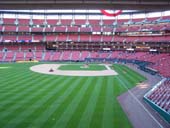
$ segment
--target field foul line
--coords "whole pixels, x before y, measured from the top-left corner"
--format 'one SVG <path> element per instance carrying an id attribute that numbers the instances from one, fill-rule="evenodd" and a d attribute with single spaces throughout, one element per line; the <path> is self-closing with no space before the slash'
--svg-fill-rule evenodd
<path id="1" fill-rule="evenodd" d="M 107 69 L 108 70 L 112 70 L 108 65 L 104 64 L 104 65 Z"/>
<path id="2" fill-rule="evenodd" d="M 136 101 L 148 114 L 160 127 L 160 128 L 164 128 L 156 119 L 146 108 L 136 97 L 127 87 L 126 85 L 125 87 L 124 83 L 123 85 L 128 91 L 128 92 Z M 120 80 L 119 77 L 118 79 Z M 122 81 L 120 82 L 123 83 Z"/>

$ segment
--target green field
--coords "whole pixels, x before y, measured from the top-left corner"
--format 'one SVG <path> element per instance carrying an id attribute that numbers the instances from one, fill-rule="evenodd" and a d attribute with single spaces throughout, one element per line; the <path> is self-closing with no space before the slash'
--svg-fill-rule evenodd
<path id="1" fill-rule="evenodd" d="M 62 65 L 57 69 L 62 70 L 73 70 L 78 71 L 76 70 L 80 71 L 79 70 L 83 71 L 81 70 L 86 71 L 96 71 L 107 70 L 105 66 L 104 65 L 90 64 L 89 63 L 88 68 L 83 68 L 84 64 L 70 64 L 68 65 L 67 63 L 66 65 Z"/>
<path id="2" fill-rule="evenodd" d="M 139 81 L 145 80 L 145 78 L 135 72 L 124 66 L 118 65 L 113 65 L 114 70 L 115 70 L 120 74 L 116 76 L 86 77 L 72 77 L 49 75 L 40 74 L 30 71 L 29 67 L 36 64 L 0 64 L 0 127 L 3 128 L 131 128 L 132 126 L 122 109 L 118 102 L 116 98 L 118 96 L 122 93 L 127 91 L 126 87 L 131 88 L 135 86 Z M 8 67 L 10 68 L 3 68 Z"/>

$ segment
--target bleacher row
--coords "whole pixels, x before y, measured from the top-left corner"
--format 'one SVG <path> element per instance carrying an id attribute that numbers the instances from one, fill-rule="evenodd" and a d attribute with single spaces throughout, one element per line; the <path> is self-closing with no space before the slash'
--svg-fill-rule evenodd
<path id="1" fill-rule="evenodd" d="M 36 19 L 28 17 L 30 19 L 13 18 L 1 18 L 1 23 L 5 24 L 6 25 L 18 25 L 16 24 L 25 25 L 29 25 L 31 21 L 31 24 L 42 25 L 46 24 L 53 25 L 78 25 L 87 24 L 87 23 L 91 25 L 103 25 L 101 24 L 108 25 L 113 25 L 114 22 L 117 22 L 118 25 L 122 25 L 122 24 L 130 22 L 135 23 L 144 23 L 142 22 L 153 23 L 162 21 L 166 21 L 170 19 L 170 16 L 163 16 L 161 17 L 156 17 L 140 18 L 124 19 L 114 19 L 108 20 L 102 19 L 98 20 L 90 19 L 57 19 L 59 18 L 53 19 L 48 19 L 50 18 L 44 19 Z"/>
<path id="2" fill-rule="evenodd" d="M 160 36 L 120 36 L 114 35 L 116 36 L 98 35 L 83 34 L 78 35 L 72 34 L 62 34 L 58 35 L 3 35 L 5 36 L 1 35 L 0 38 L 0 42 L 16 42 L 18 41 L 23 42 L 21 41 L 30 42 L 47 42 L 52 41 L 50 42 L 57 41 L 65 41 L 82 42 L 169 42 L 170 38 L 170 35 Z"/>
<path id="3" fill-rule="evenodd" d="M 141 52 L 129 53 L 126 51 L 117 51 L 103 52 L 97 51 L 99 52 L 91 51 L 78 51 L 80 50 L 74 51 L 69 50 L 57 51 L 49 51 L 45 50 L 45 46 L 41 45 L 17 45 L 11 46 L 13 45 L 9 45 L 7 46 L 0 46 L 0 61 L 3 62 L 7 62 L 22 61 L 26 60 L 27 62 L 30 58 L 31 60 L 46 61 L 84 61 L 86 57 L 87 58 L 109 58 L 107 59 L 114 58 L 120 59 L 135 60 L 139 60 L 147 62 L 151 62 L 153 64 L 149 66 L 158 71 L 160 71 L 158 72 L 164 76 L 169 77 L 170 77 L 170 73 L 168 69 L 169 69 L 170 65 L 170 55 L 169 53 L 155 54 L 151 54 L 147 52 Z M 7 50 L 5 53 L 4 49 L 8 49 Z"/>
<path id="4" fill-rule="evenodd" d="M 39 27 L 33 26 L 35 27 L 25 26 L 7 25 L 1 25 L 0 28 L 0 32 L 130 32 L 147 31 L 157 31 L 166 30 L 170 30 L 170 24 L 166 23 L 161 23 L 163 24 L 156 24 L 158 25 L 152 24 L 148 25 L 123 25 L 118 27 L 110 28 L 108 27 L 110 26 L 105 27 L 101 27 L 101 26 L 96 24 L 96 25 L 92 27 L 92 26 L 83 27 L 73 26 L 55 26 L 43 27 Z"/>
<path id="5" fill-rule="evenodd" d="M 170 114 L 170 80 L 167 80 L 164 82 L 155 89 L 154 90 L 153 92 L 148 95 L 147 94 L 147 98 L 157 105 L 164 110 Z"/>
<path id="6" fill-rule="evenodd" d="M 80 25 L 87 24 L 92 26 L 95 25 L 112 25 L 116 22 L 119 25 L 131 23 L 137 23 L 135 24 L 146 23 L 150 23 L 165 22 L 169 20 L 170 18 L 170 16 L 163 16 L 161 17 L 149 17 L 139 18 L 121 19 L 113 19 L 109 20 L 103 19 L 98 20 L 96 19 L 74 19 L 76 18 L 70 19 L 57 19 L 59 18 L 53 19 L 48 19 L 50 18 L 44 19 L 36 19 L 29 17 L 27 18 L 29 19 L 15 18 L 1 18 L 1 23 L 5 25 L 19 25 L 17 24 L 24 25 L 28 25 L 32 24 L 39 25 L 47 25 L 45 24 L 54 25 L 63 25 L 61 26 L 74 25 L 78 26 Z"/>
<path id="7" fill-rule="evenodd" d="M 148 18 L 132 19 L 121 19 L 109 20 L 105 20 L 99 19 L 101 20 L 83 19 L 84 20 L 78 19 L 30 19 L 11 18 L 2 18 L 0 19 L 1 23 L 0 28 L 0 32 L 129 32 L 150 31 L 155 31 L 170 30 L 170 16 L 165 16 L 161 17 Z"/>
<path id="8" fill-rule="evenodd" d="M 148 18 L 132 19 L 123 19 L 107 20 L 99 19 L 101 20 L 83 19 L 84 20 L 78 19 L 35 19 L 7 18 L 0 18 L 0 43 L 9 42 L 40 42 L 59 41 L 90 42 L 145 42 L 169 42 L 170 38 L 170 34 L 163 34 L 159 32 L 163 31 L 170 30 L 170 16 L 165 16 L 161 17 Z M 148 36 L 140 34 L 127 36 L 128 35 L 121 35 L 117 34 L 113 36 L 113 33 L 119 33 L 124 32 L 124 33 L 131 32 L 153 32 L 157 30 L 159 34 L 148 35 Z M 100 32 L 99 35 L 92 34 L 92 32 Z M 102 34 L 106 32 L 112 33 L 111 35 Z"/>

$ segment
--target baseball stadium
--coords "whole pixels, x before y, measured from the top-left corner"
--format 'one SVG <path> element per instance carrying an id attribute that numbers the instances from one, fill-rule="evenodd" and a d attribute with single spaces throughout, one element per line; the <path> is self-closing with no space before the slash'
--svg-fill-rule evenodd
<path id="1" fill-rule="evenodd" d="M 170 128 L 170 2 L 167 0 L 67 0 L 63 1 L 59 0 L 1 0 L 0 3 L 0 128 Z"/>

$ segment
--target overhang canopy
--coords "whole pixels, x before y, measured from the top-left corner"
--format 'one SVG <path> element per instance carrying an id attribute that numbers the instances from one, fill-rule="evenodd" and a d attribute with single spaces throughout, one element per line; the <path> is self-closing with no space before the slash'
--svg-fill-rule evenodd
<path id="1" fill-rule="evenodd" d="M 170 0 L 0 0 L 0 10 L 5 9 L 5 10 L 10 9 L 14 10 L 25 9 L 112 9 L 117 10 L 115 9 L 128 10 L 148 10 L 146 11 L 152 10 L 159 11 L 166 10 L 170 10 Z"/>

